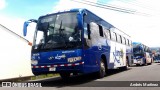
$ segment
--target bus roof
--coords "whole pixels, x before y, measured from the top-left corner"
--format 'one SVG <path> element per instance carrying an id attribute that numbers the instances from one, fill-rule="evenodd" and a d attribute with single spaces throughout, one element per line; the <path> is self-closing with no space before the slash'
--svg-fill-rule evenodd
<path id="1" fill-rule="evenodd" d="M 150 48 L 149 47 L 140 42 L 132 42 L 133 46 L 133 48 L 135 48 L 139 46 L 146 48 Z"/>

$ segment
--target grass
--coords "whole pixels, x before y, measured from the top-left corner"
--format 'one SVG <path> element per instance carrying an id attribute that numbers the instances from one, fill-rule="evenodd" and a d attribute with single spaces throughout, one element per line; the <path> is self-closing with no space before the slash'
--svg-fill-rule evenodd
<path id="1" fill-rule="evenodd" d="M 59 74 L 43 74 L 45 75 L 32 76 L 22 77 L 12 78 L 4 80 L 0 80 L 0 84 L 2 82 L 21 82 L 31 80 L 43 79 L 52 77 L 59 76 Z"/>
<path id="2" fill-rule="evenodd" d="M 31 80 L 35 80 L 40 79 L 48 78 L 56 76 L 59 76 L 59 74 L 42 74 L 44 75 L 33 76 L 32 75 Z"/>

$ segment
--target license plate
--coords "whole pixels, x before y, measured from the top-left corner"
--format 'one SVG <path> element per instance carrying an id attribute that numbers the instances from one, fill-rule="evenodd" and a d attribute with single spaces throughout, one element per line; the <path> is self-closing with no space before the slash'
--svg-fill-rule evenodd
<path id="1" fill-rule="evenodd" d="M 134 63 L 137 63 L 137 60 L 134 60 Z"/>
<path id="2" fill-rule="evenodd" d="M 56 68 L 55 67 L 51 67 L 50 69 L 49 67 L 49 71 L 56 71 Z"/>
<path id="3" fill-rule="evenodd" d="M 139 63 L 141 63 L 141 61 L 136 61 Z"/>

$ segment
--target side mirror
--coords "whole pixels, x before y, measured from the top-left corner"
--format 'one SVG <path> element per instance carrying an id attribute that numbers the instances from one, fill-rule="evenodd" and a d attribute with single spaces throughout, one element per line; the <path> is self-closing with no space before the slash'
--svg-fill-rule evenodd
<path id="1" fill-rule="evenodd" d="M 23 27 L 23 36 L 26 36 L 27 34 L 27 28 L 29 24 L 29 22 L 27 21 L 25 21 Z"/>
<path id="2" fill-rule="evenodd" d="M 29 23 L 33 22 L 37 23 L 37 20 L 33 19 L 31 19 L 29 20 L 24 22 L 23 27 L 23 36 L 26 36 L 27 34 L 27 28 L 29 24 Z"/>

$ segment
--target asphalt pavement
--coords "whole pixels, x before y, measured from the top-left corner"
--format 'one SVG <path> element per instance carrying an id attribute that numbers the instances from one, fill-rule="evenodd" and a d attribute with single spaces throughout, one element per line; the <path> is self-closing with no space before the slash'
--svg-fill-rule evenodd
<path id="1" fill-rule="evenodd" d="M 28 90 L 32 89 L 37 90 L 35 89 L 42 90 L 57 90 L 61 89 L 72 90 L 77 89 L 79 90 L 84 89 L 103 90 L 117 90 L 115 89 L 122 90 L 160 90 L 160 63 L 153 63 L 152 65 L 144 66 L 133 66 L 128 68 L 130 69 L 126 70 L 118 70 L 120 69 L 113 70 L 109 70 L 107 74 L 104 78 L 100 79 L 96 79 L 98 78 L 93 74 L 81 75 L 72 77 L 66 80 L 63 80 L 59 77 L 55 77 L 47 79 L 36 80 L 24 82 L 21 83 L 41 83 L 42 88 L 20 88 L 20 89 Z M 2 87 L 1 89 L 5 89 L 11 90 L 8 88 Z M 19 88 L 15 88 L 18 90 Z"/>

